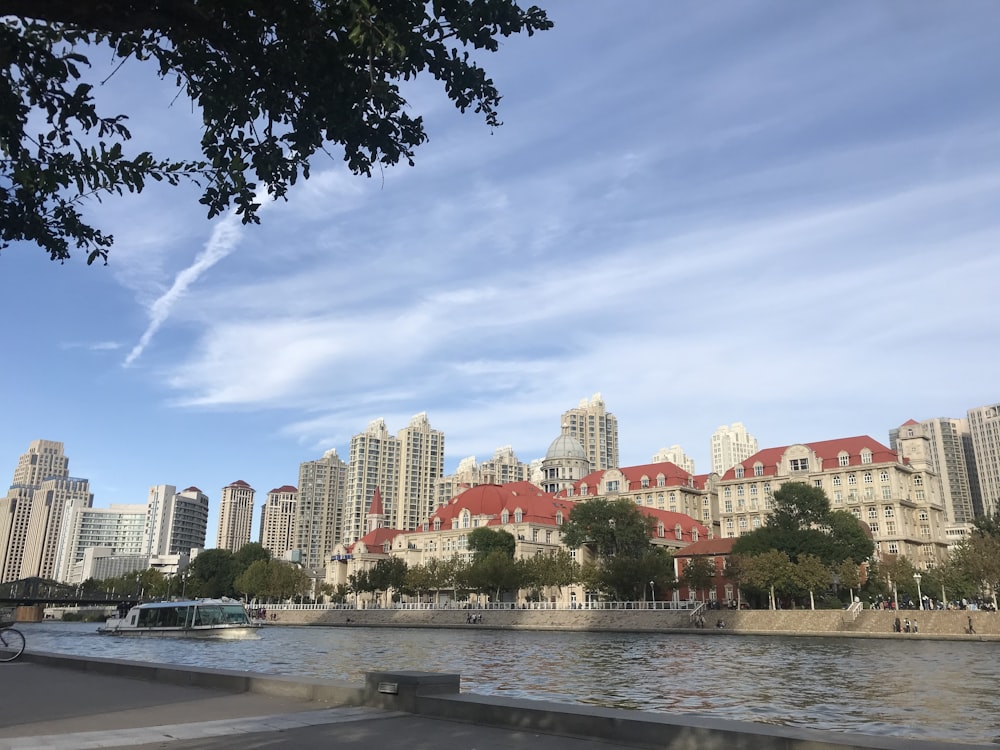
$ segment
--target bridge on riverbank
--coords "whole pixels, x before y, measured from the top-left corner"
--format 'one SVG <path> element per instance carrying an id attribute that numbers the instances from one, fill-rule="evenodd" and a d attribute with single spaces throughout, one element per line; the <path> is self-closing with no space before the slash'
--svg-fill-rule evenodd
<path id="1" fill-rule="evenodd" d="M 30 607 L 41 606 L 78 606 L 115 605 L 122 603 L 134 604 L 140 601 L 139 593 L 111 592 L 59 583 L 51 580 L 34 577 L 0 584 L 0 606 Z"/>

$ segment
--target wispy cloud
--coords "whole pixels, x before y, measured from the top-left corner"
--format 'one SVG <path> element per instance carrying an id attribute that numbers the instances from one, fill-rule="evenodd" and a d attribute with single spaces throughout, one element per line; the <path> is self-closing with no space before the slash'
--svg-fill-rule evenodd
<path id="1" fill-rule="evenodd" d="M 123 362 L 123 367 L 130 367 L 142 354 L 162 326 L 169 318 L 176 304 L 186 293 L 189 288 L 198 281 L 201 276 L 236 249 L 243 234 L 241 219 L 233 208 L 214 226 L 210 238 L 192 264 L 178 273 L 169 289 L 156 299 L 150 306 L 148 311 L 150 320 L 138 342 L 131 350 Z M 264 200 L 265 191 L 259 191 L 254 201 L 262 204 L 259 210 L 263 211 L 269 205 Z"/>

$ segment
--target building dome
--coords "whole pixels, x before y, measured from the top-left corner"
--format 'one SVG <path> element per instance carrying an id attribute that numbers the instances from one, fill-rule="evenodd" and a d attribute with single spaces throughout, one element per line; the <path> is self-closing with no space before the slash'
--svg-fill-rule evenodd
<path id="1" fill-rule="evenodd" d="M 568 459 L 566 458 L 588 460 L 586 452 L 578 440 L 566 434 L 562 434 L 550 444 L 544 460 Z"/>

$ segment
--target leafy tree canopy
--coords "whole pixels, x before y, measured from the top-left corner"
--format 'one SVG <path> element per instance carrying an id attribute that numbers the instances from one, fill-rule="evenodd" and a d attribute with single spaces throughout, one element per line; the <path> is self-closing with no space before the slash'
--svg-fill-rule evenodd
<path id="1" fill-rule="evenodd" d="M 734 544 L 733 553 L 748 555 L 759 555 L 773 550 L 785 553 L 793 561 L 797 561 L 804 555 L 815 555 L 827 566 L 833 566 L 847 559 L 865 561 L 874 553 L 874 544 L 868 531 L 858 519 L 847 511 L 832 511 L 823 489 L 796 482 L 788 482 L 774 493 L 774 509 L 764 526 L 738 538 Z"/>
<path id="2" fill-rule="evenodd" d="M 604 498 L 594 498 L 576 504 L 562 528 L 562 541 L 571 548 L 590 546 L 599 557 L 617 556 L 640 557 L 647 552 L 651 545 L 653 520 L 641 512 L 634 502 L 624 499 L 611 500 Z"/>
<path id="3" fill-rule="evenodd" d="M 469 549 L 475 552 L 477 558 L 487 556 L 495 551 L 501 552 L 513 560 L 516 548 L 516 538 L 507 531 L 491 529 L 487 527 L 477 527 L 470 532 L 467 540 Z"/>
<path id="4" fill-rule="evenodd" d="M 314 153 L 338 146 L 350 171 L 363 175 L 403 160 L 412 165 L 415 148 L 427 139 L 422 117 L 411 115 L 399 84 L 424 73 L 434 76 L 459 111 L 474 110 L 492 127 L 498 126 L 499 91 L 469 52 L 496 52 L 502 37 L 548 29 L 552 25 L 543 10 L 533 6 L 523 10 L 514 0 L 395 0 L 389 3 L 366 0 L 108 0 L 96 3 L 61 0 L 0 0 L 0 249 L 19 239 L 37 243 L 55 260 L 69 259 L 72 246 L 85 250 L 89 263 L 106 258 L 114 238 L 88 223 L 80 211 L 84 199 L 141 191 L 148 181 L 194 180 L 204 189 L 201 198 L 210 219 L 234 204 L 244 223 L 258 222 L 259 190 L 280 199 L 299 177 L 308 178 Z M 180 161 L 125 149 L 131 137 L 124 114 L 101 114 L 84 74 L 92 56 L 109 54 L 114 62 L 149 61 L 160 78 L 171 81 L 202 115 L 201 160 Z"/>

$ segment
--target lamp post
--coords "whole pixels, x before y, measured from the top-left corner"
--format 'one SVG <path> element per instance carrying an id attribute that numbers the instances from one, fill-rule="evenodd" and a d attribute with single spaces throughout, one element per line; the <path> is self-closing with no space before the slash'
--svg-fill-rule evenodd
<path id="1" fill-rule="evenodd" d="M 894 608 L 897 613 L 899 611 L 898 598 L 898 591 L 896 585 L 894 581 L 890 580 L 890 583 L 892 587 L 893 591 Z"/>
<path id="2" fill-rule="evenodd" d="M 651 591 L 651 597 L 654 610 L 656 601 L 655 596 L 655 581 L 651 580 L 649 583 Z"/>
<path id="3" fill-rule="evenodd" d="M 922 577 L 919 572 L 915 572 L 913 575 L 917 587 L 918 601 L 918 609 L 922 610 L 923 608 L 921 589 L 920 585 Z"/>

